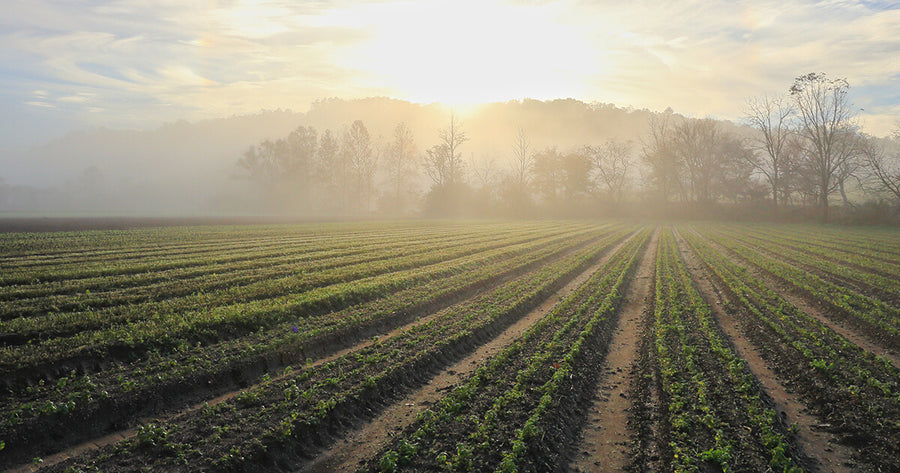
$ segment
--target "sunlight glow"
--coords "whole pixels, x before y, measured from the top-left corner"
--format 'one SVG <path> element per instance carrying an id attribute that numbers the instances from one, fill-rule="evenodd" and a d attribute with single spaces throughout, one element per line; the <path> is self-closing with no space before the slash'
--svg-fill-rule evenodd
<path id="1" fill-rule="evenodd" d="M 561 21 L 553 7 L 517 6 L 499 2 L 439 1 L 381 4 L 352 12 L 338 12 L 330 19 L 337 25 L 370 28 L 372 39 L 347 50 L 340 60 L 345 67 L 366 72 L 368 85 L 387 88 L 404 98 L 419 102 L 442 102 L 454 106 L 522 98 L 553 98 L 585 95 L 589 87 L 584 81 L 605 71 L 604 59 L 574 30 Z"/>
<path id="2" fill-rule="evenodd" d="M 242 0 L 229 8 L 216 10 L 219 14 L 219 21 L 225 30 L 238 35 L 250 38 L 263 38 L 287 31 L 290 29 L 280 21 L 285 17 L 290 14 L 290 10 L 282 6 L 259 0 Z"/>

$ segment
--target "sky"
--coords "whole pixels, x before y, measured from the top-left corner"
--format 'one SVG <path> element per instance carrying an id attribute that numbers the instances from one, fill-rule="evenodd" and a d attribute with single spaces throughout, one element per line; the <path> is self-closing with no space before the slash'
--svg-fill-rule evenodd
<path id="1" fill-rule="evenodd" d="M 785 94 L 796 76 L 815 71 L 847 79 L 863 131 L 884 137 L 900 123 L 900 2 L 896 1 L 631 1 L 372 0 L 368 1 L 208 0 L 1 0 L 0 5 L 0 150 L 35 146 L 70 131 L 93 128 L 149 129 L 178 120 L 193 121 L 281 109 L 305 112 L 314 101 L 330 97 L 353 98 L 384 96 L 424 103 L 441 102 L 460 108 L 473 104 L 526 98 L 543 99 L 568 98 L 655 110 L 670 108 L 687 116 L 740 120 L 750 97 Z"/>

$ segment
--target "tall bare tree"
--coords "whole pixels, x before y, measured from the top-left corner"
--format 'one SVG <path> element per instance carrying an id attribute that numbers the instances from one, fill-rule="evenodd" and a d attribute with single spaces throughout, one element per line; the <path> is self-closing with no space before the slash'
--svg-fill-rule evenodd
<path id="1" fill-rule="evenodd" d="M 690 199 L 697 202 L 708 203 L 713 202 L 713 186 L 723 166 L 722 155 L 719 151 L 723 137 L 715 121 L 711 119 L 689 119 L 680 123 L 673 128 L 673 138 L 674 152 L 681 162 L 685 171 L 686 185 Z"/>
<path id="2" fill-rule="evenodd" d="M 684 198 L 680 179 L 680 175 L 682 166 L 674 149 L 672 135 L 672 113 L 666 113 L 661 115 L 651 115 L 649 122 L 649 136 L 642 140 L 642 158 L 649 171 L 649 183 L 661 201 L 668 202 L 671 196 L 678 194 Z"/>
<path id="3" fill-rule="evenodd" d="M 864 158 L 869 176 L 873 182 L 871 186 L 875 192 L 889 195 L 900 210 L 900 152 L 889 153 L 882 144 L 877 142 L 874 138 L 868 137 L 862 141 L 860 148 L 861 154 Z M 894 132 L 895 140 L 900 140 L 900 127 Z"/>
<path id="4" fill-rule="evenodd" d="M 798 132 L 803 139 L 809 168 L 815 176 L 822 221 L 828 221 L 829 195 L 839 188 L 840 182 L 835 178 L 840 170 L 853 155 L 854 147 L 845 142 L 853 136 L 853 121 L 855 114 L 848 99 L 849 84 L 845 78 L 830 79 L 823 73 L 810 73 L 796 78 L 790 90 L 798 116 L 799 128 Z"/>
<path id="5" fill-rule="evenodd" d="M 431 147 L 426 151 L 425 168 L 427 173 L 437 187 L 452 186 L 463 182 L 464 163 L 458 148 L 469 139 L 456 119 L 455 115 L 451 113 L 448 127 L 439 131 L 440 143 Z"/>
<path id="6" fill-rule="evenodd" d="M 282 164 L 284 174 L 288 184 L 291 188 L 291 194 L 294 198 L 299 199 L 298 203 L 306 207 L 310 200 L 311 194 L 311 181 L 314 173 L 318 148 L 318 136 L 316 130 L 312 127 L 306 127 L 300 126 L 289 134 L 286 140 L 287 151 Z"/>
<path id="7" fill-rule="evenodd" d="M 342 157 L 338 139 L 330 129 L 326 129 L 319 140 L 318 157 L 315 172 L 315 176 L 318 184 L 315 199 L 318 203 L 320 211 L 324 213 L 342 212 L 346 205 L 348 190 L 346 162 Z"/>
<path id="8" fill-rule="evenodd" d="M 623 200 L 625 192 L 629 182 L 629 175 L 631 168 L 631 143 L 612 140 L 608 140 L 602 146 L 589 147 L 587 151 L 592 158 L 593 166 L 596 171 L 597 183 L 598 187 L 602 188 L 614 203 L 619 203 Z"/>
<path id="9" fill-rule="evenodd" d="M 524 128 L 519 128 L 513 146 L 513 179 L 515 183 L 521 186 L 527 186 L 532 175 L 534 163 L 534 154 L 531 149 L 531 145 Z"/>
<path id="10" fill-rule="evenodd" d="M 761 133 L 761 137 L 752 140 L 753 148 L 756 152 L 750 156 L 750 163 L 756 170 L 764 175 L 770 186 L 774 205 L 779 206 L 779 195 L 783 194 L 785 175 L 788 166 L 787 145 L 792 132 L 790 120 L 794 112 L 790 102 L 782 97 L 774 97 L 763 96 L 748 100 L 748 108 L 745 119 L 747 123 Z"/>
<path id="11" fill-rule="evenodd" d="M 471 171 L 471 175 L 480 189 L 489 190 L 497 185 L 501 177 L 501 173 L 496 164 L 496 159 L 494 155 L 489 153 L 484 153 L 478 158 L 472 155 L 470 161 Z"/>
<path id="12" fill-rule="evenodd" d="M 554 203 L 562 198 L 564 191 L 564 186 L 565 174 L 563 170 L 563 156 L 559 153 L 555 147 L 549 147 L 534 154 L 534 188 L 543 203 Z"/>
<path id="13" fill-rule="evenodd" d="M 351 178 L 352 190 L 356 193 L 350 197 L 353 204 L 353 210 L 358 211 L 362 210 L 369 211 L 371 206 L 371 201 L 374 194 L 374 178 L 377 161 L 377 156 L 374 151 L 369 132 L 361 120 L 356 120 L 344 134 L 342 150 L 348 167 L 348 173 Z"/>
<path id="14" fill-rule="evenodd" d="M 395 126 L 392 140 L 388 145 L 385 155 L 385 164 L 391 196 L 392 206 L 400 213 L 407 211 L 411 201 L 416 192 L 412 182 L 416 174 L 416 147 L 412 132 L 405 123 L 401 122 Z"/>

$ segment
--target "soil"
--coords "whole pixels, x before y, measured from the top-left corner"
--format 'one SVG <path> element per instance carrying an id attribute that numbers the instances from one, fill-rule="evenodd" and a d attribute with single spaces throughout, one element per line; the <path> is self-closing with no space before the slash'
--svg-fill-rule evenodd
<path id="1" fill-rule="evenodd" d="M 587 424 L 581 434 L 581 439 L 576 449 L 575 457 L 568 467 L 573 471 L 584 472 L 623 471 L 630 461 L 630 439 L 633 434 L 627 426 L 627 418 L 632 402 L 628 395 L 631 387 L 629 375 L 636 360 L 640 335 L 640 321 L 643 312 L 649 304 L 650 290 L 652 283 L 658 233 L 655 232 L 638 267 L 634 283 L 630 284 L 620 310 L 619 325 L 612 338 L 608 355 L 604 364 L 602 379 L 595 392 L 593 402 L 588 412 Z"/>

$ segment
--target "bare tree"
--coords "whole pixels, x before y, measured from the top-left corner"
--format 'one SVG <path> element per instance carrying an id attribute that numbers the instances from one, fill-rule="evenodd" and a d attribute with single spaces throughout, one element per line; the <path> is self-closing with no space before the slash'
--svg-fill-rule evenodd
<path id="1" fill-rule="evenodd" d="M 712 185 L 713 195 L 717 198 L 729 199 L 736 204 L 741 198 L 762 199 L 768 192 L 767 187 L 752 178 L 753 171 L 752 160 L 753 150 L 747 147 L 744 141 L 731 133 L 723 133 L 714 150 L 719 156 L 715 159 L 718 163 Z"/>
<path id="2" fill-rule="evenodd" d="M 690 119 L 676 125 L 673 130 L 674 153 L 678 156 L 686 172 L 688 195 L 691 200 L 703 203 L 710 203 L 713 199 L 713 185 L 722 166 L 721 155 L 718 151 L 723 138 L 714 120 L 710 119 Z"/>
<path id="3" fill-rule="evenodd" d="M 369 134 L 367 129 L 361 120 L 356 120 L 344 134 L 343 145 L 343 153 L 345 157 L 351 181 L 352 188 L 356 193 L 353 203 L 354 210 L 370 210 L 371 202 L 374 192 L 374 177 L 377 161 L 377 156 L 374 152 Z"/>
<path id="4" fill-rule="evenodd" d="M 258 145 L 249 147 L 243 154 L 236 164 L 246 172 L 245 176 L 258 184 L 266 191 L 271 191 L 274 187 L 279 185 L 284 175 L 283 165 L 286 160 L 287 150 L 286 144 L 283 138 L 275 141 L 265 140 Z"/>
<path id="5" fill-rule="evenodd" d="M 559 153 L 555 147 L 550 147 L 538 152 L 534 156 L 534 187 L 539 196 L 544 203 L 554 203 L 561 199 L 564 192 L 564 186 L 565 175 L 563 169 L 563 156 Z"/>
<path id="6" fill-rule="evenodd" d="M 534 154 L 531 150 L 531 145 L 524 128 L 519 128 L 513 146 L 513 176 L 514 182 L 522 186 L 527 186 L 532 174 L 534 163 Z"/>
<path id="7" fill-rule="evenodd" d="M 409 202 L 415 194 L 412 181 L 416 174 L 416 148 L 412 132 L 406 124 L 401 121 L 394 129 L 393 138 L 387 148 L 385 163 L 390 188 L 392 204 L 398 212 L 405 212 L 409 206 Z"/>
<path id="8" fill-rule="evenodd" d="M 629 182 L 629 172 L 631 168 L 631 143 L 612 140 L 608 140 L 602 146 L 590 147 L 586 150 L 592 158 L 593 166 L 597 172 L 597 185 L 604 190 L 614 203 L 619 203 L 623 200 L 625 192 Z"/>
<path id="9" fill-rule="evenodd" d="M 590 176 L 592 169 L 592 163 L 589 155 L 583 151 L 583 149 L 571 152 L 563 156 L 560 162 L 562 168 L 563 178 L 562 182 L 563 186 L 564 196 L 567 202 L 571 204 L 577 199 L 581 198 L 590 194 Z"/>
<path id="10" fill-rule="evenodd" d="M 348 188 L 346 162 L 341 155 L 340 145 L 337 138 L 331 130 L 327 129 L 323 133 L 319 142 L 315 172 L 315 176 L 318 183 L 316 197 L 320 210 L 325 213 L 341 212 L 346 207 Z"/>
<path id="11" fill-rule="evenodd" d="M 900 153 L 895 153 L 892 157 L 883 146 L 873 138 L 868 137 L 862 141 L 860 149 L 865 161 L 868 173 L 871 177 L 873 190 L 879 193 L 890 195 L 897 205 L 900 206 Z M 900 140 L 900 126 L 894 134 Z"/>
<path id="12" fill-rule="evenodd" d="M 311 195 L 310 185 L 315 169 L 315 164 L 318 148 L 318 138 L 316 130 L 312 127 L 306 127 L 300 126 L 289 134 L 286 140 L 287 149 L 282 166 L 284 175 L 288 185 L 292 188 L 290 194 L 302 204 L 308 203 Z"/>
<path id="13" fill-rule="evenodd" d="M 752 140 L 754 144 L 753 149 L 762 153 L 762 158 L 755 152 L 751 157 L 750 163 L 755 169 L 763 174 L 771 187 L 773 202 L 777 208 L 779 202 L 779 195 L 783 194 L 784 176 L 787 165 L 786 146 L 792 133 L 790 119 L 794 112 L 790 103 L 781 97 L 773 98 L 765 96 L 749 100 L 745 121 L 761 133 L 762 137 Z"/>
<path id="14" fill-rule="evenodd" d="M 662 201 L 668 202 L 670 197 L 677 192 L 683 196 L 680 179 L 681 164 L 674 150 L 672 135 L 671 113 L 666 113 L 662 115 L 651 115 L 649 122 L 649 135 L 646 140 L 642 140 L 642 157 L 649 170 L 649 183 Z"/>
<path id="15" fill-rule="evenodd" d="M 500 179 L 500 172 L 496 165 L 496 159 L 493 154 L 482 154 L 480 158 L 475 158 L 473 154 L 470 160 L 471 164 L 471 173 L 477 183 L 479 188 L 488 190 L 496 186 Z"/>
<path id="16" fill-rule="evenodd" d="M 437 187 L 452 186 L 463 182 L 464 167 L 462 157 L 458 150 L 459 146 L 469 140 L 466 133 L 462 130 L 453 113 L 451 113 L 450 122 L 447 128 L 439 131 L 440 143 L 427 150 L 424 164 L 427 173 Z"/>
<path id="17" fill-rule="evenodd" d="M 808 167 L 815 176 L 822 221 L 827 221 L 828 217 L 829 195 L 839 188 L 840 182 L 835 178 L 840 169 L 852 155 L 853 147 L 848 145 L 845 140 L 852 136 L 854 113 L 848 99 L 849 83 L 844 79 L 828 79 L 824 73 L 811 73 L 796 78 L 790 90 L 798 114 L 799 128 L 798 132 L 803 139 L 806 150 L 805 156 L 809 160 Z"/>
<path id="18" fill-rule="evenodd" d="M 840 195 L 844 206 L 852 207 L 853 205 L 849 199 L 846 191 L 847 183 L 852 179 L 856 181 L 858 185 L 862 186 L 862 170 L 864 166 L 864 160 L 861 148 L 863 144 L 862 138 L 856 130 L 848 127 L 841 135 L 838 140 L 838 154 L 844 158 L 840 160 L 834 176 L 835 184 Z"/>

